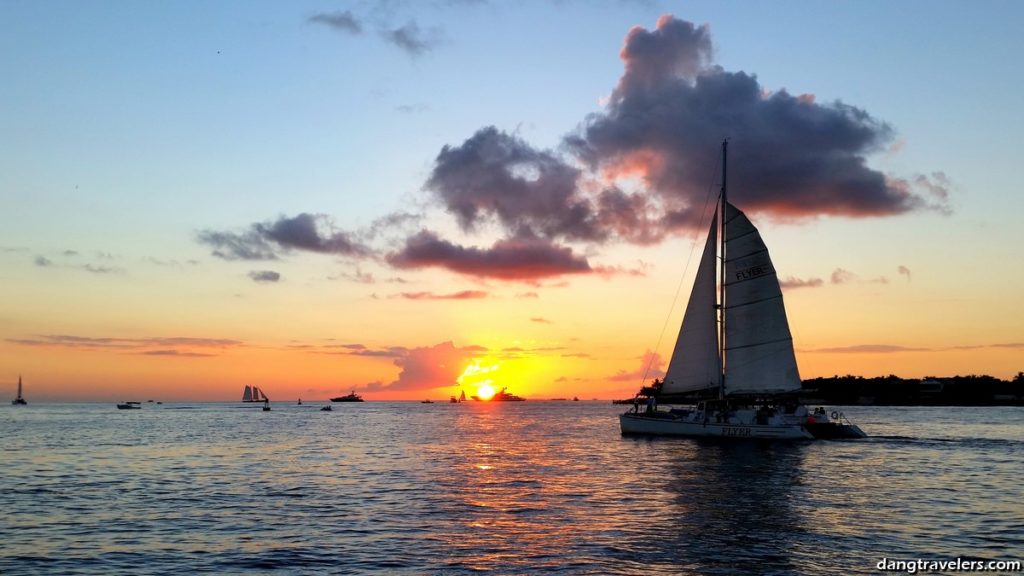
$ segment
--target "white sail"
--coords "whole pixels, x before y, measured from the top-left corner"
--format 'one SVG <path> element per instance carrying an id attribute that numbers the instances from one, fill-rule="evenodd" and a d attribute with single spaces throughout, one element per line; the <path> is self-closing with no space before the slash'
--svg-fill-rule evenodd
<path id="1" fill-rule="evenodd" d="M 800 390 L 801 384 L 781 291 L 776 274 L 766 247 L 757 230 L 742 211 L 726 202 L 725 316 L 725 395 L 755 394 L 762 395 L 783 393 Z"/>
<path id="2" fill-rule="evenodd" d="M 716 293 L 717 212 L 712 222 L 676 343 L 661 390 L 662 394 L 677 394 L 716 387 L 720 386 L 721 368 L 717 330 Z"/>
<path id="3" fill-rule="evenodd" d="M 249 402 L 253 401 L 252 394 L 252 388 L 248 385 L 246 385 L 244 391 L 242 401 L 245 402 Z"/>

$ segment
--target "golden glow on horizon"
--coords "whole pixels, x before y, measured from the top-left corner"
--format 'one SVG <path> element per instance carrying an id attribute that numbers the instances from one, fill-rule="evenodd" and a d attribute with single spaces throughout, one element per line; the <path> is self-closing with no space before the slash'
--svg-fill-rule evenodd
<path id="1" fill-rule="evenodd" d="M 483 400 L 489 400 L 493 397 L 496 392 L 494 388 L 488 384 L 483 384 L 477 388 L 477 397 Z"/>

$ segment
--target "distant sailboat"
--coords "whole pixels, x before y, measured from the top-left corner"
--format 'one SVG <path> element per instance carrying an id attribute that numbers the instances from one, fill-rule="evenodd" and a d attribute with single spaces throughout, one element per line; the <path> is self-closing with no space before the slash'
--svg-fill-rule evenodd
<path id="1" fill-rule="evenodd" d="M 19 374 L 17 395 L 16 399 L 12 400 L 12 405 L 27 405 L 27 401 L 23 398 L 22 389 L 22 378 Z"/>
<path id="2" fill-rule="evenodd" d="M 663 381 L 645 389 L 647 411 L 641 411 L 639 396 L 633 410 L 620 416 L 621 433 L 632 434 L 788 439 L 810 439 L 824 437 L 864 437 L 864 433 L 854 425 L 826 419 L 822 409 L 813 416 L 798 401 L 801 384 L 778 276 L 761 235 L 744 213 L 726 200 L 725 176 L 727 141 L 722 144 L 722 188 L 675 347 Z M 668 411 L 658 410 L 656 404 L 697 404 Z"/>
<path id="3" fill-rule="evenodd" d="M 252 386 L 246 385 L 243 394 L 242 402 L 263 402 L 269 398 L 256 386 Z"/>

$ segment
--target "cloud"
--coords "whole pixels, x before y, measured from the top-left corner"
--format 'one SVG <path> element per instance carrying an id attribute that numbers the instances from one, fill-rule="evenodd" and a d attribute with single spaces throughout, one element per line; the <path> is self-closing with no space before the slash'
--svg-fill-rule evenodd
<path id="1" fill-rule="evenodd" d="M 124 272 L 124 268 L 89 264 L 85 264 L 81 268 L 93 274 L 119 274 Z"/>
<path id="2" fill-rule="evenodd" d="M 530 320 L 531 322 L 545 324 L 553 324 L 553 322 L 552 321 L 542 317 L 531 317 Z"/>
<path id="3" fill-rule="evenodd" d="M 167 349 L 165 350 L 153 350 L 140 352 L 141 355 L 154 356 L 188 357 L 210 357 L 217 356 L 214 354 L 205 353 L 199 352 L 188 352 L 171 349 Z"/>
<path id="4" fill-rule="evenodd" d="M 274 247 L 258 232 L 251 230 L 241 233 L 225 232 L 206 230 L 198 233 L 196 238 L 199 243 L 205 244 L 214 248 L 212 255 L 225 260 L 277 260 L 278 256 Z"/>
<path id="5" fill-rule="evenodd" d="M 464 247 L 439 238 L 434 232 L 423 230 L 416 235 L 408 238 L 404 247 L 387 255 L 385 260 L 391 265 L 398 268 L 440 267 L 460 274 L 505 280 L 532 281 L 548 277 L 592 272 L 586 259 L 574 253 L 571 248 L 554 244 L 546 240 L 534 237 L 511 238 L 497 241 L 491 248 Z"/>
<path id="6" fill-rule="evenodd" d="M 928 348 L 921 348 L 879 344 L 865 344 L 842 347 L 837 347 L 809 350 L 810 352 L 821 353 L 889 353 L 912 352 L 921 352 L 932 351 Z"/>
<path id="7" fill-rule="evenodd" d="M 280 216 L 277 220 L 252 224 L 249 229 L 239 233 L 207 230 L 198 233 L 197 240 L 214 248 L 213 255 L 226 260 L 277 260 L 282 252 L 297 250 L 353 257 L 367 257 L 371 252 L 369 248 L 357 240 L 348 232 L 337 230 L 331 218 L 323 214 L 301 213 L 293 217 Z"/>
<path id="8" fill-rule="evenodd" d="M 448 294 L 435 294 L 431 292 L 415 292 L 413 293 L 407 292 L 399 293 L 398 297 L 410 300 L 457 300 L 480 299 L 486 298 L 489 296 L 488 292 L 473 290 L 466 290 Z"/>
<path id="9" fill-rule="evenodd" d="M 258 271 L 251 271 L 247 274 L 254 282 L 261 283 L 277 283 L 281 278 L 281 274 L 275 271 L 267 270 L 262 270 Z"/>
<path id="10" fill-rule="evenodd" d="M 418 57 L 432 50 L 442 42 L 443 36 L 439 28 L 433 28 L 428 31 L 422 31 L 415 21 L 410 21 L 402 26 L 389 30 L 382 31 L 382 36 L 385 40 L 403 50 L 411 57 Z"/>
<path id="11" fill-rule="evenodd" d="M 608 187 L 592 193 L 586 191 L 580 170 L 551 151 L 537 150 L 521 139 L 490 126 L 482 128 L 459 146 L 444 146 L 438 155 L 425 187 L 456 220 L 464 231 L 474 232 L 481 224 L 495 220 L 510 234 L 528 233 L 542 237 L 597 242 L 620 238 L 639 243 L 649 243 L 661 238 L 663 232 L 655 211 L 644 194 L 628 194 L 615 187 Z"/>
<path id="12" fill-rule="evenodd" d="M 893 129 L 864 110 L 841 102 L 817 103 L 812 95 L 791 95 L 785 90 L 773 92 L 760 85 L 755 75 L 727 71 L 713 64 L 709 30 L 667 15 L 660 18 L 653 32 L 636 26 L 629 32 L 620 55 L 626 68 L 604 111 L 592 115 L 564 142 L 582 163 L 611 177 L 640 176 L 678 222 L 694 222 L 704 201 L 708 178 L 719 164 L 720 150 L 713 144 L 730 136 L 730 189 L 734 200 L 744 208 L 789 218 L 825 215 L 858 217 L 894 215 L 943 203 L 943 198 L 926 198 L 906 187 L 890 185 L 886 175 L 867 167 L 866 155 L 883 150 L 893 138 Z"/>
<path id="13" fill-rule="evenodd" d="M 792 289 L 808 287 L 819 287 L 823 285 L 823 280 L 819 278 L 812 278 L 802 279 L 791 276 L 780 280 L 780 287 L 783 289 Z"/>
<path id="14" fill-rule="evenodd" d="M 102 337 L 85 337 L 73 335 L 40 335 L 32 338 L 7 339 L 12 343 L 24 346 L 91 351 L 109 351 L 142 355 L 196 357 L 215 356 L 217 351 L 243 346 L 243 341 L 224 339 L 181 337 L 154 337 L 132 338 Z"/>
<path id="15" fill-rule="evenodd" d="M 909 268 L 901 264 L 898 268 L 898 274 L 905 276 L 909 283 L 911 279 L 911 272 Z"/>
<path id="16" fill-rule="evenodd" d="M 664 376 L 664 368 L 665 362 L 663 358 L 655 352 L 648 350 L 640 358 L 640 366 L 632 371 L 619 370 L 616 374 L 607 378 L 607 380 L 620 382 L 623 381 L 636 382 L 650 378 L 655 378 Z"/>
<path id="17" fill-rule="evenodd" d="M 472 360 L 481 351 L 479 346 L 457 347 L 450 341 L 431 346 L 409 349 L 404 355 L 394 360 L 394 365 L 400 367 L 401 371 L 396 379 L 386 384 L 380 381 L 369 383 L 360 389 L 367 391 L 397 391 L 426 390 L 454 386 Z"/>
<path id="18" fill-rule="evenodd" d="M 516 294 L 516 298 L 523 299 L 531 298 L 535 299 L 539 298 L 539 293 L 532 291 L 527 291 L 529 292 L 524 292 Z"/>
<path id="19" fill-rule="evenodd" d="M 45 257 L 41 256 L 37 256 L 34 260 L 34 265 L 41 267 L 49 267 L 53 265 L 53 262 L 49 259 Z"/>
<path id="20" fill-rule="evenodd" d="M 323 25 L 335 30 L 355 35 L 361 34 L 363 30 L 361 22 L 348 10 L 325 13 L 318 13 L 308 18 L 308 22 Z"/>
<path id="21" fill-rule="evenodd" d="M 831 284 L 844 284 L 856 280 L 856 274 L 841 268 L 836 268 L 831 275 Z"/>

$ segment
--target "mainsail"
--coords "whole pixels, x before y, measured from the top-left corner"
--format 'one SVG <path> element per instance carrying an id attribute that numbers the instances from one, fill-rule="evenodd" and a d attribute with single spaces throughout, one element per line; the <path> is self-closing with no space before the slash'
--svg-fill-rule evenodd
<path id="1" fill-rule="evenodd" d="M 717 387 L 720 383 L 722 371 L 717 332 L 716 287 L 717 210 L 716 216 L 712 218 L 712 222 L 676 343 L 668 367 L 660 395 L 678 394 Z"/>
<path id="2" fill-rule="evenodd" d="M 801 384 L 780 286 L 766 246 L 757 230 L 743 212 L 726 201 L 725 222 L 725 344 L 725 395 L 776 394 L 800 390 Z"/>
<path id="3" fill-rule="evenodd" d="M 252 388 L 248 385 L 246 385 L 244 391 L 242 401 L 245 402 L 253 402 L 252 393 Z"/>

